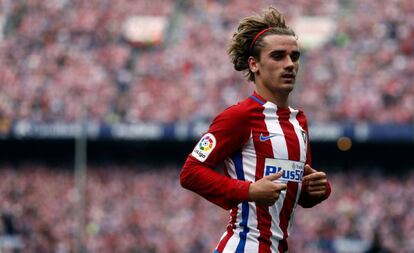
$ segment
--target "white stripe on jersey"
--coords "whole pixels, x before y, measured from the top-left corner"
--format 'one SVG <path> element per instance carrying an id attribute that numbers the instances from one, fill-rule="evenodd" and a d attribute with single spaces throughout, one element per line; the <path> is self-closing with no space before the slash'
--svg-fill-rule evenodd
<path id="1" fill-rule="evenodd" d="M 279 216 L 281 210 L 286 196 L 286 191 L 282 191 L 279 196 L 279 198 L 274 205 L 269 207 L 269 214 L 270 212 L 272 218 L 271 225 L 270 229 L 272 233 L 271 240 L 272 244 L 271 246 L 272 252 L 278 252 L 279 240 L 284 238 L 283 237 L 283 232 L 280 227 L 280 223 Z"/>
<path id="2" fill-rule="evenodd" d="M 240 239 L 240 232 L 244 231 L 243 230 L 239 225 L 242 219 L 242 204 L 241 202 L 238 206 L 238 208 L 236 217 L 235 229 L 233 229 L 233 233 L 234 232 L 230 239 L 228 241 L 224 249 L 223 248 L 223 253 L 228 252 L 235 252 L 239 243 Z"/>
<path id="3" fill-rule="evenodd" d="M 233 178 L 237 179 L 237 176 L 234 162 L 233 161 L 231 158 L 227 158 L 226 160 L 225 158 L 225 165 L 227 169 L 227 172 L 231 178 Z"/>
<path id="4" fill-rule="evenodd" d="M 250 229 L 246 239 L 245 249 L 244 252 L 258 252 L 259 243 L 258 239 L 260 235 L 259 231 L 257 228 L 257 222 L 256 203 L 254 202 L 249 202 L 249 216 L 248 221 L 249 229 Z"/>
<path id="5" fill-rule="evenodd" d="M 251 131 L 250 135 L 249 140 L 245 145 L 243 148 L 242 155 L 242 159 L 243 169 L 246 182 L 247 181 L 255 182 L 256 166 L 257 161 L 256 160 L 256 151 L 254 145 L 252 133 Z"/>
<path id="6" fill-rule="evenodd" d="M 245 248 L 244 252 L 258 252 L 258 248 L 259 244 L 258 239 L 260 235 L 259 231 L 257 228 L 257 220 L 256 205 L 253 201 L 248 203 L 249 208 L 248 223 L 249 231 L 247 235 L 246 241 Z M 245 178 L 248 181 L 255 182 L 256 164 L 256 153 L 253 140 L 252 132 L 248 141 L 243 149 L 242 155 L 243 159 L 242 159 Z"/>
<path id="7" fill-rule="evenodd" d="M 228 252 L 235 252 L 240 239 L 239 235 L 242 230 L 240 228 L 239 223 L 241 222 L 242 218 L 241 210 L 242 208 L 242 203 L 240 203 L 237 207 L 237 212 L 235 222 L 235 229 L 233 229 L 233 234 L 228 241 L 224 249 L 223 248 L 223 253 Z M 234 162 L 231 158 L 227 158 L 225 161 L 226 168 L 228 173 L 231 178 L 237 178 L 237 176 Z M 226 232 L 222 237 L 220 240 L 221 241 L 227 233 L 227 229 Z M 232 211 L 230 211 L 230 217 Z"/>

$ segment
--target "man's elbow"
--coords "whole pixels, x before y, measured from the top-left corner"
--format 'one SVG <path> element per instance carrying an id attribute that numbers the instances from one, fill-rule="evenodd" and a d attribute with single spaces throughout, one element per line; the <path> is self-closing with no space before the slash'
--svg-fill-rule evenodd
<path id="1" fill-rule="evenodd" d="M 326 200 L 329 196 L 329 195 L 324 196 L 319 198 L 312 197 L 309 195 L 305 193 L 299 199 L 298 203 L 301 207 L 306 208 L 311 208 L 321 203 Z"/>
<path id="2" fill-rule="evenodd" d="M 189 189 L 189 179 L 190 173 L 188 172 L 188 168 L 184 165 L 180 173 L 180 183 L 183 188 L 188 189 Z"/>
<path id="3" fill-rule="evenodd" d="M 197 173 L 197 169 L 194 165 L 192 161 L 189 159 L 187 159 L 182 168 L 180 174 L 180 183 L 182 187 L 189 190 L 193 190 L 193 188 L 197 185 L 196 183 Z"/>
<path id="4" fill-rule="evenodd" d="M 310 202 L 306 203 L 308 202 L 300 203 L 299 201 L 299 205 L 303 208 L 311 208 L 315 206 L 321 202 L 316 202 L 312 203 Z"/>

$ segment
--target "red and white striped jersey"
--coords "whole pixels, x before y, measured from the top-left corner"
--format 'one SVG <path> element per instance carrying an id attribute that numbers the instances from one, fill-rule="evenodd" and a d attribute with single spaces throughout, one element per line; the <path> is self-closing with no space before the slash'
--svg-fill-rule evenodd
<path id="1" fill-rule="evenodd" d="M 225 110 L 214 119 L 210 127 L 197 144 L 184 165 L 180 177 L 182 186 L 199 194 L 208 200 L 230 211 L 231 218 L 226 230 L 216 248 L 215 252 L 224 253 L 284 252 L 288 250 L 287 240 L 292 222 L 294 210 L 298 203 L 304 207 L 312 207 L 323 199 L 313 199 L 303 191 L 301 182 L 304 164 L 310 164 L 311 160 L 309 148 L 307 120 L 303 111 L 290 108 L 278 108 L 274 103 L 266 101 L 255 92 L 252 96 Z M 256 181 L 269 174 L 277 172 L 278 164 L 290 167 L 285 171 L 292 171 L 283 175 L 287 183 L 287 190 L 281 192 L 280 197 L 273 206 L 265 206 L 248 201 L 249 184 Z M 224 175 L 212 170 L 224 164 Z"/>

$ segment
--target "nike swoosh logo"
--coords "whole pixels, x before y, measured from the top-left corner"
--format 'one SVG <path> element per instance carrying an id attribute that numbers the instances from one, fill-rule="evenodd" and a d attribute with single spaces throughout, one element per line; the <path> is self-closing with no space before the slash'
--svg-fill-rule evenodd
<path id="1" fill-rule="evenodd" d="M 276 135 L 263 136 L 262 132 L 259 137 L 260 141 L 262 141 L 263 142 L 268 140 L 276 136 Z"/>

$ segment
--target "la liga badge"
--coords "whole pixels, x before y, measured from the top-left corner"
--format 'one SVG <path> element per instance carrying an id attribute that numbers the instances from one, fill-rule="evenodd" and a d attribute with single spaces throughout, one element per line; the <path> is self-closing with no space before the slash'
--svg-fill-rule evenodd
<path id="1" fill-rule="evenodd" d="M 215 147 L 216 145 L 216 139 L 213 134 L 209 133 L 207 133 L 202 137 L 195 147 L 192 153 L 192 156 L 196 158 L 198 160 L 202 162 L 204 162 Z"/>

